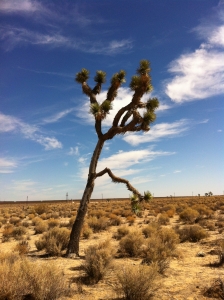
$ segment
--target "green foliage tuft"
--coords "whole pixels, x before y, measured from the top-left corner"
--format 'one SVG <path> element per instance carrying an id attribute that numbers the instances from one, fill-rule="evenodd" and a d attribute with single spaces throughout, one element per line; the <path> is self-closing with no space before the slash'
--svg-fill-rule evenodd
<path id="1" fill-rule="evenodd" d="M 148 125 L 150 123 L 154 122 L 156 118 L 156 116 L 154 112 L 149 110 L 145 111 L 147 112 L 144 112 L 143 118 L 143 122 L 147 124 Z"/>
<path id="2" fill-rule="evenodd" d="M 155 97 L 153 98 L 148 100 L 146 105 L 147 109 L 153 111 L 159 107 L 159 100 Z"/>
<path id="3" fill-rule="evenodd" d="M 150 62 L 147 60 L 141 60 L 140 63 L 140 65 L 138 69 L 137 68 L 137 73 L 140 75 L 145 75 L 149 73 L 150 71 Z"/>
<path id="4" fill-rule="evenodd" d="M 98 72 L 97 70 L 95 77 L 94 76 L 94 81 L 101 84 L 104 83 L 105 83 L 106 79 L 106 72 L 99 70 Z"/>
<path id="5" fill-rule="evenodd" d="M 107 100 L 106 100 L 100 105 L 102 106 L 100 106 L 102 111 L 106 114 L 110 113 L 109 112 L 112 108 L 112 106 L 111 101 Z"/>
<path id="6" fill-rule="evenodd" d="M 89 77 L 89 71 L 86 69 L 84 68 L 80 71 L 82 72 L 79 72 L 76 74 L 75 81 L 79 82 L 77 83 L 82 83 L 87 81 Z"/>
<path id="7" fill-rule="evenodd" d="M 153 197 L 150 191 L 145 191 L 144 194 L 144 201 L 149 202 Z"/>
<path id="8" fill-rule="evenodd" d="M 131 82 L 129 86 L 130 86 L 131 90 L 135 91 L 139 86 L 140 84 L 140 80 L 139 76 L 135 75 L 133 76 L 132 77 Z"/>

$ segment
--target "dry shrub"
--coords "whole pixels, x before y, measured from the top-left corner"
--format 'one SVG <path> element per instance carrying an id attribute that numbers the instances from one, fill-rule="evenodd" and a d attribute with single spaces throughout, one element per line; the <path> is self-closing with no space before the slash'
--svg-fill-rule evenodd
<path id="1" fill-rule="evenodd" d="M 169 264 L 171 257 L 173 257 L 175 252 L 177 243 L 179 243 L 179 239 L 178 236 L 173 229 L 163 228 L 161 228 L 156 234 L 156 232 L 149 238 L 147 240 L 145 244 L 142 248 L 142 253 L 143 259 L 142 263 L 145 264 L 149 265 L 153 264 L 157 264 L 159 273 L 163 274 L 165 271 L 169 266 Z"/>
<path id="2" fill-rule="evenodd" d="M 54 218 L 50 218 L 47 222 L 50 229 L 51 228 L 58 227 L 60 225 L 60 221 Z"/>
<path id="3" fill-rule="evenodd" d="M 11 236 L 17 240 L 22 238 L 23 235 L 25 235 L 27 230 L 26 229 L 24 226 L 17 226 L 19 227 L 15 227 L 13 228 Z"/>
<path id="4" fill-rule="evenodd" d="M 177 228 L 176 231 L 178 235 L 179 233 L 180 241 L 183 242 L 187 241 L 192 242 L 197 242 L 202 239 L 208 237 L 208 234 L 206 230 L 204 229 L 199 225 L 195 224 L 196 225 L 186 225 L 181 228 Z"/>
<path id="5" fill-rule="evenodd" d="M 44 221 L 39 217 L 37 216 L 32 219 L 32 224 L 35 226 L 40 222 Z"/>
<path id="6" fill-rule="evenodd" d="M 94 284 L 96 283 L 103 278 L 105 274 L 108 270 L 112 261 L 114 253 L 114 249 L 112 248 L 109 240 L 106 241 L 97 245 L 93 245 L 88 247 L 85 251 L 85 261 L 82 267 L 86 274 L 89 281 L 89 282 Z"/>
<path id="7" fill-rule="evenodd" d="M 158 287 L 158 280 L 157 282 L 158 276 L 157 267 L 155 264 L 150 266 L 137 265 L 139 266 L 130 265 L 124 266 L 117 271 L 116 274 L 117 281 L 115 285 L 114 284 L 114 289 L 118 297 L 127 300 L 147 300 L 151 299 L 154 293 Z"/>
<path id="8" fill-rule="evenodd" d="M 169 215 L 168 217 L 167 213 L 162 213 L 158 218 L 158 223 L 162 225 L 166 225 L 169 224 L 170 220 L 169 219 Z"/>
<path id="9" fill-rule="evenodd" d="M 7 223 L 7 219 L 3 217 L 0 216 L 0 223 L 5 224 Z"/>
<path id="10" fill-rule="evenodd" d="M 20 224 L 23 226 L 27 228 L 31 225 L 30 224 L 28 221 L 24 221 Z"/>
<path id="11" fill-rule="evenodd" d="M 96 216 L 92 216 L 94 217 L 90 217 L 87 221 L 90 228 L 91 227 L 95 233 L 96 232 L 97 232 L 107 229 L 107 228 L 109 224 L 109 219 L 105 217 L 104 216 L 99 218 L 99 220 Z"/>
<path id="12" fill-rule="evenodd" d="M 191 224 L 195 222 L 195 221 L 198 217 L 199 215 L 198 211 L 195 210 L 189 207 L 185 209 L 180 213 L 180 215 L 179 216 L 181 221 L 183 221 L 187 223 L 191 223 Z"/>
<path id="13" fill-rule="evenodd" d="M 32 262 L 26 258 L 10 254 L 0 258 L 0 299 L 4 299 L 17 300 L 27 299 L 44 300 L 55 300 L 68 293 L 68 289 L 67 284 L 62 272 L 57 269 L 53 262 L 51 263 L 42 263 Z"/>
<path id="14" fill-rule="evenodd" d="M 116 214 L 110 213 L 108 216 L 108 217 L 110 220 L 110 225 L 115 226 L 117 226 L 121 224 L 122 222 L 122 221 L 121 217 L 117 216 Z"/>
<path id="15" fill-rule="evenodd" d="M 89 224 L 84 224 L 83 228 L 82 229 L 82 237 L 85 239 L 89 239 L 89 238 L 92 234 L 93 233 L 92 229 L 87 225 Z"/>
<path id="16" fill-rule="evenodd" d="M 14 226 L 10 224 L 6 224 L 4 227 L 4 229 L 2 233 L 2 242 L 7 242 L 10 238 L 12 235 L 12 231 L 13 233 Z"/>
<path id="17" fill-rule="evenodd" d="M 18 252 L 21 255 L 25 255 L 29 253 L 30 248 L 29 243 L 25 240 L 23 240 L 17 244 L 14 249 L 14 251 Z"/>
<path id="18" fill-rule="evenodd" d="M 151 237 L 154 233 L 158 232 L 160 228 L 160 224 L 156 222 L 152 221 L 154 222 L 149 223 L 142 231 L 146 238 L 147 238 Z"/>
<path id="19" fill-rule="evenodd" d="M 140 249 L 144 242 L 144 238 L 141 231 L 136 229 L 130 232 L 124 237 L 120 240 L 119 245 L 119 250 L 122 255 L 124 255 L 126 254 L 131 257 L 137 257 L 140 253 Z"/>
<path id="20" fill-rule="evenodd" d="M 50 255 L 54 256 L 58 256 L 62 255 L 62 251 L 66 249 L 68 245 L 70 235 L 70 231 L 66 228 L 60 228 L 56 227 L 43 234 L 44 235 L 40 237 L 40 239 L 35 242 L 36 247 L 38 251 L 42 250 L 46 250 L 46 252 Z"/>
<path id="21" fill-rule="evenodd" d="M 34 207 L 35 212 L 39 215 L 43 215 L 42 214 L 47 212 L 49 208 L 47 204 L 41 203 L 42 204 L 38 204 L 38 205 Z"/>
<path id="22" fill-rule="evenodd" d="M 207 217 L 211 217 L 211 216 L 213 213 L 213 211 L 205 205 L 203 204 L 196 204 L 192 206 L 192 209 L 197 210 L 199 212 L 200 216 L 200 218 Z"/>
<path id="23" fill-rule="evenodd" d="M 21 222 L 21 219 L 18 217 L 11 217 L 9 221 L 10 224 L 17 225 Z"/>
<path id="24" fill-rule="evenodd" d="M 47 231 L 48 229 L 48 225 L 46 221 L 41 221 L 37 223 L 34 229 L 35 230 L 35 234 L 40 234 Z"/>
<path id="25" fill-rule="evenodd" d="M 126 217 L 126 219 L 129 224 L 130 225 L 134 224 L 135 220 L 135 217 L 134 216 L 130 216 L 130 215 Z"/>
<path id="26" fill-rule="evenodd" d="M 119 240 L 129 233 L 130 231 L 130 229 L 125 225 L 118 227 L 117 231 L 113 236 L 113 238 L 117 239 L 118 240 Z"/>
<path id="27" fill-rule="evenodd" d="M 204 291 L 203 296 L 210 298 L 224 299 L 224 283 L 222 279 L 220 278 L 216 279 L 214 279 L 212 283 L 211 287 L 210 287 Z"/>

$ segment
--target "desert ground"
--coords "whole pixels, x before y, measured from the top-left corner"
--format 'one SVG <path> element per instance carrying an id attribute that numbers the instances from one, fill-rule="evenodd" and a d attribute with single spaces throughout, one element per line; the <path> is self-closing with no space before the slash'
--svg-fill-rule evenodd
<path id="1" fill-rule="evenodd" d="M 0 203 L 0 300 L 29 299 L 39 299 L 110 300 L 120 299 L 141 300 L 151 299 L 158 300 L 169 300 L 224 299 L 224 196 L 197 197 L 155 198 L 148 203 L 144 203 L 140 212 L 136 215 L 132 213 L 129 199 L 90 201 L 80 243 L 80 257 L 73 256 L 65 257 L 65 253 L 70 231 L 79 205 L 76 201 L 28 203 Z M 40 284 L 39 291 L 34 293 L 33 288 L 26 287 L 30 270 L 25 272 L 24 283 L 16 278 L 27 261 L 31 262 L 33 266 L 42 266 L 35 278 Z M 55 276 L 60 276 L 59 281 L 64 283 L 57 293 L 50 296 L 36 296 L 42 294 L 41 290 L 52 284 L 45 280 L 45 271 L 49 268 L 55 269 Z M 138 282 L 143 291 L 144 284 L 149 285 L 143 294 L 137 290 Z M 126 290 L 134 287 L 133 292 L 128 296 Z M 55 277 L 54 285 L 59 280 Z"/>

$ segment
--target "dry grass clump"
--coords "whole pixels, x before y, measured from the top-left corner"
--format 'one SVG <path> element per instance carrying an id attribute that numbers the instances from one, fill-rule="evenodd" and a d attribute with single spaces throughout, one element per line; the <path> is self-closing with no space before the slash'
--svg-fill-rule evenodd
<path id="1" fill-rule="evenodd" d="M 25 255 L 29 253 L 30 247 L 28 241 L 24 240 L 21 241 L 15 246 L 14 251 L 19 253 L 21 255 Z"/>
<path id="2" fill-rule="evenodd" d="M 178 235 L 179 233 L 180 241 L 183 242 L 187 242 L 185 241 L 193 242 L 197 242 L 209 236 L 206 230 L 199 225 L 195 224 L 196 225 L 186 225 L 181 228 L 176 228 L 176 231 Z"/>
<path id="3" fill-rule="evenodd" d="M 24 299 L 47 300 L 55 300 L 68 293 L 68 287 L 62 272 L 57 269 L 53 263 L 43 264 L 32 262 L 26 258 L 15 254 L 6 254 L 0 256 L 0 299 L 20 300 Z"/>
<path id="4" fill-rule="evenodd" d="M 42 203 L 37 205 L 34 207 L 35 212 L 39 215 L 44 214 L 42 213 L 47 213 L 49 209 L 49 206 L 45 203 L 46 204 Z"/>
<path id="5" fill-rule="evenodd" d="M 168 225 L 170 222 L 169 215 L 168 217 L 167 213 L 162 213 L 158 218 L 158 223 L 162 225 Z"/>
<path id="6" fill-rule="evenodd" d="M 58 226 L 60 225 L 60 221 L 59 220 L 54 218 L 50 218 L 47 222 L 49 228 L 59 227 Z"/>
<path id="7" fill-rule="evenodd" d="M 9 221 L 10 224 L 17 225 L 21 222 L 21 219 L 18 217 L 13 216 L 13 217 L 10 218 Z"/>
<path id="8" fill-rule="evenodd" d="M 11 236 L 17 240 L 21 239 L 23 236 L 24 235 L 26 234 L 27 230 L 24 226 L 17 226 L 19 227 L 15 227 L 13 228 Z"/>
<path id="9" fill-rule="evenodd" d="M 223 299 L 224 299 L 224 283 L 222 279 L 220 278 L 216 279 L 214 279 L 210 287 L 204 291 L 203 295 L 206 297 L 210 298 Z"/>
<path id="10" fill-rule="evenodd" d="M 110 225 L 115 226 L 117 226 L 121 224 L 122 222 L 122 221 L 121 217 L 117 216 L 116 214 L 110 213 L 109 215 L 108 213 L 108 217 L 109 219 Z"/>
<path id="11" fill-rule="evenodd" d="M 141 230 L 137 229 L 131 231 L 119 241 L 119 250 L 122 256 L 123 255 L 127 255 L 131 257 L 138 257 L 141 251 L 141 247 L 144 243 L 144 238 L 142 234 Z"/>
<path id="12" fill-rule="evenodd" d="M 153 221 L 147 225 L 142 231 L 145 237 L 148 238 L 150 237 L 157 232 L 158 232 L 161 227 L 159 223 L 154 221 Z"/>
<path id="13" fill-rule="evenodd" d="M 123 226 L 119 226 L 117 229 L 117 232 L 114 233 L 113 238 L 117 239 L 118 240 L 119 240 L 125 236 L 125 235 L 129 234 L 130 230 L 126 225 L 121 225 Z"/>
<path id="14" fill-rule="evenodd" d="M 89 239 L 93 232 L 93 230 L 87 225 L 89 224 L 84 224 L 83 228 L 82 229 L 82 237 L 85 239 Z"/>
<path id="15" fill-rule="evenodd" d="M 143 259 L 142 263 L 145 264 L 149 265 L 153 264 L 157 264 L 159 273 L 163 274 L 165 271 L 169 266 L 170 259 L 174 256 L 176 248 L 176 246 L 179 242 L 179 238 L 178 236 L 173 229 L 163 228 L 161 228 L 158 232 L 154 232 L 152 236 L 146 240 L 145 244 L 142 248 L 141 257 L 142 255 Z"/>
<path id="16" fill-rule="evenodd" d="M 48 223 L 45 221 L 41 221 L 37 223 L 34 229 L 35 230 L 35 234 L 40 234 L 46 232 L 48 229 Z"/>
<path id="17" fill-rule="evenodd" d="M 109 240 L 104 242 L 97 245 L 93 245 L 88 247 L 85 251 L 85 261 L 82 267 L 90 283 L 94 284 L 98 282 L 104 277 L 109 268 L 113 258 L 115 252 L 113 248 L 112 248 Z"/>
<path id="18" fill-rule="evenodd" d="M 198 217 L 199 216 L 199 212 L 196 210 L 189 207 L 185 209 L 180 213 L 180 215 L 179 216 L 181 221 L 185 221 L 183 222 L 189 223 L 191 224 L 195 222 L 195 221 Z"/>
<path id="19" fill-rule="evenodd" d="M 102 231 L 107 229 L 109 225 L 109 219 L 103 216 L 99 218 L 98 218 L 95 216 L 89 218 L 88 217 L 87 222 L 90 228 L 92 228 L 94 232 L 97 232 Z"/>
<path id="20" fill-rule="evenodd" d="M 146 266 L 141 265 L 136 266 L 132 265 L 128 265 L 122 267 L 117 270 L 116 275 L 117 281 L 114 286 L 114 290 L 119 298 L 127 300 L 147 300 L 151 299 L 154 293 L 158 287 L 158 274 L 156 265 Z"/>
<path id="21" fill-rule="evenodd" d="M 35 242 L 36 247 L 38 251 L 43 250 L 45 250 L 49 255 L 54 256 L 58 256 L 62 255 L 62 251 L 66 249 L 68 245 L 70 235 L 70 231 L 66 228 L 60 228 L 56 227 L 43 234 L 44 235 L 40 237 L 40 239 Z"/>

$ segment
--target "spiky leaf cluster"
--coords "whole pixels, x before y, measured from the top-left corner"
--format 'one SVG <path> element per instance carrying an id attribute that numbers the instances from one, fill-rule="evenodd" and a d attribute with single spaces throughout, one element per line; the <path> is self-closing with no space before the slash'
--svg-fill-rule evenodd
<path id="1" fill-rule="evenodd" d="M 145 75 L 149 73 L 151 69 L 150 68 L 150 62 L 147 60 L 141 60 L 140 63 L 140 65 L 138 69 L 137 68 L 137 73 L 140 75 Z"/>
<path id="2" fill-rule="evenodd" d="M 75 81 L 77 81 L 77 82 L 82 84 L 82 83 L 87 81 L 89 77 L 89 71 L 87 69 L 83 68 L 81 71 L 76 74 Z"/>
<path id="3" fill-rule="evenodd" d="M 111 83 L 112 85 L 118 83 L 119 85 L 125 82 L 125 78 L 126 72 L 124 70 L 120 70 L 120 72 L 114 74 L 111 80 Z"/>
<path id="4" fill-rule="evenodd" d="M 148 100 L 146 106 L 147 109 L 151 111 L 153 111 L 159 107 L 159 101 L 158 99 L 154 97 L 154 98 Z"/>
<path id="5" fill-rule="evenodd" d="M 100 69 L 98 72 L 97 70 L 95 77 L 94 76 L 94 81 L 101 84 L 104 83 L 105 83 L 106 79 L 106 72 L 101 71 Z"/>
<path id="6" fill-rule="evenodd" d="M 140 212 L 141 208 L 139 203 L 139 199 L 138 195 L 134 194 L 131 196 L 130 197 L 132 211 L 136 214 L 138 214 Z"/>
<path id="7" fill-rule="evenodd" d="M 144 194 L 144 201 L 149 202 L 153 197 L 150 191 L 145 191 Z"/>
<path id="8" fill-rule="evenodd" d="M 96 120 L 102 120 L 106 118 L 107 114 L 109 114 L 110 110 L 112 109 L 112 105 L 110 101 L 106 100 L 100 105 L 97 102 L 90 105 L 90 113 L 94 116 Z"/>

